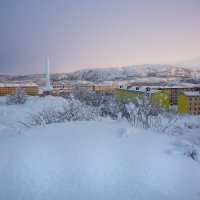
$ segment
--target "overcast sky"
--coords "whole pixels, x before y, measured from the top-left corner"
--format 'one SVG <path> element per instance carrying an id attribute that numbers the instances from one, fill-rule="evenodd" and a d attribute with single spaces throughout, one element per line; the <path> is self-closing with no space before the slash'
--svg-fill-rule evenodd
<path id="1" fill-rule="evenodd" d="M 16 73 L 21 74 L 36 73 L 40 73 L 44 71 L 45 58 L 49 55 L 50 61 L 50 68 L 51 72 L 68 72 L 83 68 L 94 67 L 110 67 L 152 63 L 176 63 L 191 60 L 198 60 L 200 57 L 200 0 L 0 0 L 0 73 Z"/>

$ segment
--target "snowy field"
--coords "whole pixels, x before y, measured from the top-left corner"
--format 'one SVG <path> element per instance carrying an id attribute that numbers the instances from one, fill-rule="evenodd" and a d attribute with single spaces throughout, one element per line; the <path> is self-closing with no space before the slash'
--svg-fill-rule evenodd
<path id="1" fill-rule="evenodd" d="M 29 117 L 30 113 L 38 113 L 43 107 L 53 106 L 58 107 L 62 105 L 64 99 L 50 96 L 45 98 L 35 97 L 30 97 L 28 101 L 23 105 L 5 105 L 3 96 L 0 100 L 0 142 L 0 200 L 80 200 L 105 200 L 109 199 L 118 200 L 145 200 L 149 199 L 158 200 L 200 200 L 200 159 L 194 160 L 185 154 L 194 147 L 193 141 L 200 133 L 199 117 L 190 117 L 184 118 L 177 122 L 177 126 L 182 126 L 187 123 L 196 128 L 190 128 L 181 135 L 171 136 L 165 135 L 153 130 L 146 130 L 133 127 L 128 123 L 123 121 L 119 123 L 111 120 L 104 120 L 85 122 L 70 122 L 27 128 L 18 121 L 24 121 Z M 200 151 L 197 143 L 195 147 L 198 153 Z"/>

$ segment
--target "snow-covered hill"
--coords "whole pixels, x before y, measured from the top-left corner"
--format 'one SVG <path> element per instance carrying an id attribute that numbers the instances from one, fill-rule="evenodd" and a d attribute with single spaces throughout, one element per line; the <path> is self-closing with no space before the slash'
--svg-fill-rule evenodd
<path id="1" fill-rule="evenodd" d="M 185 155 L 189 150 L 193 148 L 193 139 L 199 135 L 199 127 L 191 126 L 186 133 L 182 135 L 171 137 L 152 130 L 146 130 L 134 127 L 124 122 L 116 122 L 107 120 L 84 122 L 70 122 L 27 128 L 16 121 L 26 119 L 32 112 L 38 112 L 44 107 L 54 106 L 58 107 L 66 100 L 59 97 L 30 97 L 28 101 L 23 105 L 7 105 L 3 104 L 4 97 L 0 97 L 0 114 L 0 199 L 13 200 L 89 200 L 108 200 L 112 199 L 119 200 L 130 200 L 134 199 L 147 200 L 151 199 L 158 200 L 198 200 L 200 197 L 200 162 Z M 198 124 L 199 120 L 199 116 L 183 116 L 182 120 L 182 126 L 187 122 Z"/>
<path id="2" fill-rule="evenodd" d="M 71 199 L 78 200 L 108 200 L 112 199 L 119 200 L 123 199 L 128 200 L 136 199 L 147 200 L 147 199 L 164 200 L 198 200 L 200 197 L 200 165 L 199 160 L 194 160 L 184 154 L 192 148 L 193 148 L 192 139 L 199 134 L 199 128 L 188 129 L 188 134 L 171 137 L 149 130 L 140 129 L 124 122 L 117 123 L 109 120 L 101 121 L 79 122 L 72 122 L 33 127 L 29 129 L 16 121 L 21 120 L 25 120 L 32 112 L 39 112 L 42 108 L 52 106 L 60 107 L 65 100 L 60 97 L 54 97 L 48 96 L 43 98 L 39 97 L 30 97 L 28 101 L 23 105 L 7 105 L 3 104 L 4 97 L 1 97 L 0 112 L 1 113 L 0 122 L 0 199 L 13 200 L 55 200 Z M 197 116 L 184 116 L 183 121 L 197 123 L 199 119 Z"/>
<path id="3" fill-rule="evenodd" d="M 88 81 L 96 83 L 101 83 L 105 81 L 122 82 L 126 81 L 133 82 L 157 83 L 164 82 L 170 82 L 174 80 L 184 81 L 187 80 L 192 83 L 200 83 L 200 68 L 186 68 L 168 65 L 135 65 L 131 66 L 116 68 L 118 67 L 110 68 L 93 68 L 85 69 L 77 71 L 71 73 L 51 74 L 51 81 L 65 81 L 69 82 L 80 81 Z M 44 74 L 37 74 L 35 75 L 27 75 L 21 76 L 11 75 L 13 76 L 0 75 L 0 81 L 31 81 L 42 83 L 44 82 Z"/>
<path id="4" fill-rule="evenodd" d="M 67 74 L 62 74 L 57 77 L 57 80 L 83 80 L 97 82 L 108 81 L 127 80 L 131 80 L 141 82 L 142 79 L 156 78 L 158 82 L 166 81 L 169 78 L 173 79 L 180 78 L 195 78 L 195 79 L 200 77 L 200 68 L 199 70 L 195 70 L 178 67 L 173 66 L 169 65 L 135 65 L 137 66 L 132 66 L 117 68 L 107 68 L 99 69 L 101 68 L 87 69 L 81 70 Z M 147 81 L 146 79 L 145 82 Z"/>

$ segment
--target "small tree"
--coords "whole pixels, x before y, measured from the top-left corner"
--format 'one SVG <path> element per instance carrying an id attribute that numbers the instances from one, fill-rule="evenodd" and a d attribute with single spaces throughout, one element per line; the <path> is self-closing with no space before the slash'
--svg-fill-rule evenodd
<path id="1" fill-rule="evenodd" d="M 134 125 L 144 128 L 155 128 L 157 129 L 161 122 L 161 118 L 164 112 L 164 108 L 156 102 L 151 101 L 147 96 L 139 96 L 134 99 L 135 100 L 130 100 L 130 102 L 126 104 L 126 107 L 129 115 L 127 119 L 130 122 Z"/>
<path id="2" fill-rule="evenodd" d="M 21 87 L 17 87 L 15 93 L 8 95 L 6 99 L 6 103 L 9 104 L 24 104 L 27 100 L 27 96 L 23 88 Z"/>
<path id="3" fill-rule="evenodd" d="M 185 153 L 186 155 L 194 160 L 198 160 L 198 154 L 197 150 L 194 145 Z"/>
<path id="4" fill-rule="evenodd" d="M 98 108 L 91 106 L 89 106 L 82 102 L 74 98 L 73 94 L 71 94 L 65 103 L 63 103 L 62 109 L 59 109 L 51 107 L 44 109 L 40 112 L 38 114 L 32 115 L 30 117 L 28 124 L 31 126 L 48 124 L 55 123 L 59 123 L 69 121 L 87 121 L 94 120 L 98 118 L 100 114 Z"/>

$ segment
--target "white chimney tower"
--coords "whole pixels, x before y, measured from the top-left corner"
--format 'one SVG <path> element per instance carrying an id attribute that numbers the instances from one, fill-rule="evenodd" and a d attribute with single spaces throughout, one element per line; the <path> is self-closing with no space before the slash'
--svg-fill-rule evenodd
<path id="1" fill-rule="evenodd" d="M 49 75 L 49 59 L 47 56 L 46 63 L 46 72 L 45 81 L 45 85 L 43 89 L 43 92 L 51 92 L 53 89 L 53 87 L 51 87 Z"/>

